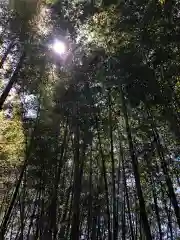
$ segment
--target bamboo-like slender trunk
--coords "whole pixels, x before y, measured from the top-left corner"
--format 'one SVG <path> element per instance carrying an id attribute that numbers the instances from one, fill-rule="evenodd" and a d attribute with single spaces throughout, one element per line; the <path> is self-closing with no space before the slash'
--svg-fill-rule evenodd
<path id="1" fill-rule="evenodd" d="M 67 194 L 66 201 L 65 199 L 64 209 L 61 220 L 61 224 L 59 233 L 58 237 L 61 239 L 65 238 L 65 237 L 66 221 L 68 213 L 68 207 L 69 201 L 71 201 L 70 204 L 70 206 L 72 201 L 71 199 L 71 195 L 70 197 L 71 193 L 72 189 L 71 189 L 73 178 L 73 166 L 72 168 L 70 178 L 70 185 L 67 191 L 68 191 Z"/>
<path id="2" fill-rule="evenodd" d="M 5 88 L 3 92 L 0 97 L 0 110 L 2 110 L 4 103 L 6 100 L 10 91 L 15 83 L 17 82 L 17 78 L 20 70 L 23 64 L 23 62 L 25 58 L 25 52 L 22 53 L 24 54 L 22 54 L 16 67 L 11 78 Z"/>
<path id="3" fill-rule="evenodd" d="M 63 141 L 61 147 L 60 156 L 58 160 L 57 167 L 57 171 L 55 177 L 55 182 L 52 196 L 52 200 L 50 208 L 51 216 L 51 222 L 50 226 L 52 233 L 52 239 L 55 240 L 57 236 L 57 215 L 56 213 L 57 209 L 57 205 L 58 189 L 61 173 L 61 171 L 63 163 L 63 159 L 66 146 L 67 139 L 68 125 L 68 121 L 66 121 L 66 125 L 64 131 L 64 136 Z"/>
<path id="4" fill-rule="evenodd" d="M 106 174 L 106 168 L 104 156 L 102 148 L 100 133 L 100 131 L 97 116 L 96 119 L 96 125 L 98 137 L 100 151 L 102 163 L 103 176 L 104 180 L 105 187 L 106 203 L 107 207 L 108 223 L 108 239 L 111 240 L 112 237 L 111 234 L 110 217 L 109 200 L 108 186 Z"/>
<path id="5" fill-rule="evenodd" d="M 109 111 L 109 124 L 110 142 L 110 153 L 111 157 L 112 177 L 112 193 L 113 211 L 113 240 L 116 240 L 117 238 L 117 234 L 118 224 L 116 212 L 116 193 L 115 184 L 116 180 L 115 171 L 115 167 L 114 150 L 113 132 L 112 119 L 112 106 L 111 93 L 109 89 L 108 95 Z"/>
<path id="6" fill-rule="evenodd" d="M 180 229 L 180 210 L 176 196 L 174 191 L 173 184 L 168 172 L 168 169 L 166 161 L 164 155 L 161 143 L 160 142 L 159 135 L 151 113 L 149 108 L 147 106 L 147 110 L 148 116 L 149 116 L 151 120 L 151 124 L 152 132 L 154 139 L 154 141 L 156 145 L 157 152 L 159 156 L 162 170 L 165 177 L 166 183 L 167 184 L 169 197 L 172 203 L 176 217 L 179 227 Z"/>
<path id="7" fill-rule="evenodd" d="M 15 189 L 13 194 L 9 205 L 2 222 L 0 228 L 0 239 L 4 240 L 5 232 L 6 234 L 7 226 L 8 222 L 11 215 L 11 213 L 15 204 L 16 199 L 19 191 L 20 185 L 21 185 L 24 174 L 25 171 L 28 164 L 28 162 L 31 150 L 33 138 L 34 138 L 34 134 L 37 126 L 38 118 L 39 117 L 37 117 L 34 128 L 30 141 L 29 146 L 28 145 L 27 150 L 24 162 L 22 167 L 21 170 L 19 177 L 15 186 Z M 38 116 L 39 114 L 39 109 L 38 111 Z"/>
<path id="8" fill-rule="evenodd" d="M 125 191 L 123 194 L 123 199 L 121 213 L 122 211 L 121 216 L 122 233 L 122 240 L 126 240 L 126 215 L 125 211 L 126 207 L 125 200 Z"/>
<path id="9" fill-rule="evenodd" d="M 90 232 L 92 227 L 92 178 L 93 174 L 92 167 L 92 146 L 91 148 L 90 164 L 89 180 L 89 191 L 88 206 L 88 215 L 87 219 L 88 223 L 87 236 L 87 240 L 89 240 L 90 236 Z"/>
<path id="10" fill-rule="evenodd" d="M 82 182 L 84 161 L 86 148 L 86 144 L 85 140 L 86 136 L 84 136 L 82 147 L 80 147 L 80 131 L 79 120 L 77 119 L 76 126 L 76 130 L 74 147 L 75 151 L 74 158 L 75 169 L 74 170 L 74 192 L 73 201 L 72 212 L 73 212 L 72 216 L 72 220 L 71 239 L 74 240 L 79 240 L 80 220 L 80 204 L 81 188 Z M 79 113 L 78 104 L 77 102 L 76 111 L 77 117 L 78 119 Z M 80 152 L 80 148 L 82 148 L 81 150 Z"/>
<path id="11" fill-rule="evenodd" d="M 72 211 L 73 201 L 73 191 L 72 194 L 70 201 L 70 206 L 69 210 L 68 221 L 66 229 L 65 239 L 69 239 L 69 235 L 72 234 L 70 232 L 71 218 Z"/>
<path id="12" fill-rule="evenodd" d="M 170 232 L 171 239 L 174 239 L 173 233 L 172 220 L 171 215 L 169 213 L 168 209 L 165 195 L 162 183 L 161 184 L 161 195 L 162 201 L 164 205 L 164 207 L 168 221 L 168 225 Z"/>
<path id="13" fill-rule="evenodd" d="M 27 236 L 26 235 L 27 239 L 28 239 L 30 235 L 31 229 L 32 228 L 35 215 L 35 213 L 37 209 L 37 199 L 40 203 L 41 192 L 40 191 L 38 192 L 37 190 L 36 196 L 34 200 L 35 203 L 34 204 L 31 216 L 30 217 L 30 222 L 28 227 Z"/>
<path id="14" fill-rule="evenodd" d="M 154 182 L 153 179 L 152 173 L 152 169 L 151 162 L 150 164 L 151 159 L 147 159 L 149 158 L 145 155 L 144 158 L 146 162 L 148 169 L 148 174 L 150 181 L 152 192 L 155 209 L 155 212 L 157 220 L 158 227 L 159 231 L 159 239 L 162 240 L 163 238 L 162 230 L 161 225 L 161 221 L 159 211 L 158 203 L 157 199 L 157 195 Z"/>
<path id="15" fill-rule="evenodd" d="M 138 199 L 139 199 L 140 211 L 141 218 L 143 225 L 144 232 L 146 236 L 147 240 L 152 240 L 152 238 L 150 228 L 146 211 L 144 198 L 143 196 L 142 189 L 141 185 L 139 172 L 138 167 L 138 162 L 137 158 L 135 154 L 132 137 L 131 135 L 131 131 L 128 118 L 127 108 L 126 106 L 124 94 L 122 88 L 120 90 L 122 102 L 122 107 L 124 115 L 125 122 L 127 135 L 128 139 L 129 148 L 132 162 L 133 172 L 134 174 L 136 187 Z"/>
<path id="16" fill-rule="evenodd" d="M 0 70 L 2 68 L 5 61 L 6 61 L 7 57 L 9 54 L 14 45 L 14 41 L 12 40 L 8 46 L 2 58 L 1 57 L 0 66 Z"/>
<path id="17" fill-rule="evenodd" d="M 134 237 L 134 233 L 131 214 L 130 204 L 128 190 L 126 179 L 125 167 L 124 160 L 123 151 L 121 143 L 120 144 L 120 150 L 122 162 L 123 177 L 124 185 L 125 193 L 127 206 L 128 214 L 130 229 L 131 234 L 131 238 L 132 240 L 136 239 Z"/>

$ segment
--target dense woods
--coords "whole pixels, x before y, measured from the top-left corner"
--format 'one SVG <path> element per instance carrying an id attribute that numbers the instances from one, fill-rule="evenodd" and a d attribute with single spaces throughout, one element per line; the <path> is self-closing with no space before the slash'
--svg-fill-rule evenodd
<path id="1" fill-rule="evenodd" d="M 180 2 L 176 0 L 112 0 L 70 0 L 5 0 L 0 2 L 0 178 L 0 240 L 59 240 L 63 239 L 77 240 L 81 239 L 94 240 L 167 240 L 180 240 L 180 90 Z"/>

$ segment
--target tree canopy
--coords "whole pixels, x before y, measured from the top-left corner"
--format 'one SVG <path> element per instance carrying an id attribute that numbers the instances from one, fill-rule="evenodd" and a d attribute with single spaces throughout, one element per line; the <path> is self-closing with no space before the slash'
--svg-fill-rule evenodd
<path id="1" fill-rule="evenodd" d="M 129 0 L 125 1 L 43 0 L 11 0 L 0 3 L 0 158 L 0 207 L 0 239 L 21 240 L 25 239 L 58 240 L 64 239 L 77 240 L 81 239 L 94 240 L 143 239 L 178 240 L 180 235 L 180 150 L 179 146 L 180 128 L 180 80 L 179 76 L 180 48 L 179 38 L 180 28 L 179 1 L 163 1 Z"/>

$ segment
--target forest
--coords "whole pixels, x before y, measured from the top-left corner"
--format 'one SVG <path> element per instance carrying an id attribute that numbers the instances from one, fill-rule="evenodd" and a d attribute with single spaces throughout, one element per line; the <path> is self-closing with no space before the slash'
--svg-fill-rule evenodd
<path id="1" fill-rule="evenodd" d="M 0 0 L 0 240 L 180 240 L 180 0 Z"/>

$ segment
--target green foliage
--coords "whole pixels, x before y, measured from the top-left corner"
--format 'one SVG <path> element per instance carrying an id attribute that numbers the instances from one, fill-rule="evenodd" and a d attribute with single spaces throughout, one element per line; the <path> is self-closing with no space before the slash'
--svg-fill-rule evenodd
<path id="1" fill-rule="evenodd" d="M 57 0 L 45 0 L 45 4 L 54 4 L 59 1 Z"/>
<path id="2" fill-rule="evenodd" d="M 17 17 L 19 21 L 21 21 L 22 24 L 26 24 L 31 21 L 38 11 L 38 10 L 40 6 L 40 0 L 35 0 L 31 1 L 27 0 L 16 0 L 18 1 L 11 0 L 9 4 L 10 10 L 12 10 Z"/>
<path id="3" fill-rule="evenodd" d="M 23 131 L 23 129 L 20 117 L 17 113 L 13 113 L 13 114 L 12 118 L 7 118 L 3 112 L 1 112 L 0 117 L 0 130 L 1 134 L 0 138 L 1 140 L 0 144 L 1 160 L 1 168 L 6 167 L 4 168 L 11 167 L 18 167 L 22 162 L 24 156 L 25 144 L 25 139 Z"/>
<path id="4" fill-rule="evenodd" d="M 175 21 L 179 19 L 177 13 L 177 4 L 172 3 L 171 13 L 167 12 L 167 5 L 158 1 L 107 1 L 101 2 L 71 1 L 22 1 L 14 2 L 12 7 L 15 14 L 9 20 L 12 25 L 17 23 L 18 29 L 8 28 L 6 34 L 1 37 L 6 44 L 14 35 L 17 43 L 9 54 L 13 61 L 13 65 L 17 64 L 21 50 L 19 46 L 25 47 L 26 56 L 22 65 L 18 72 L 14 86 L 18 92 L 21 108 L 12 111 L 12 102 L 8 101 L 4 107 L 13 115 L 8 118 L 2 111 L 0 116 L 1 152 L 1 167 L 4 171 L 2 175 L 3 184 L 12 183 L 3 188 L 4 207 L 2 211 L 4 218 L 2 232 L 8 237 L 10 233 L 13 239 L 21 239 L 33 237 L 37 239 L 78 239 L 82 237 L 86 239 L 162 239 L 166 236 L 172 239 L 177 238 L 179 233 L 177 229 L 179 223 L 178 212 L 179 196 L 176 190 L 180 187 L 179 176 L 179 135 L 179 43 L 177 39 L 179 29 Z M 55 38 L 60 38 L 65 32 L 68 36 L 69 46 L 79 41 L 80 54 L 73 52 L 75 60 L 70 65 L 62 67 L 63 57 L 54 54 L 47 46 Z M 48 8 L 52 32 L 45 35 L 34 31 L 35 20 L 39 13 L 38 3 Z M 2 78 L 11 78 L 11 73 L 3 69 Z M 15 178 L 19 179 L 13 188 L 12 184 Z M 26 36 L 28 41 L 24 44 L 22 36 Z M 27 101 L 29 95 L 35 100 Z M 28 114 L 35 110 L 34 117 Z M 25 147 L 25 136 L 28 141 Z M 26 26 L 21 33 L 22 26 Z M 95 46 L 98 50 L 94 51 Z"/>
<path id="5" fill-rule="evenodd" d="M 103 47 L 108 53 L 116 53 L 118 49 L 128 44 L 130 40 L 130 35 L 126 34 L 127 33 L 121 31 L 117 31 L 117 27 L 120 21 L 120 15 L 116 13 L 120 10 L 115 7 L 117 6 L 113 6 L 105 10 L 95 14 L 89 21 L 80 28 L 79 32 L 83 39 L 85 39 L 85 43 L 90 44 L 95 44 L 99 47 Z"/>

